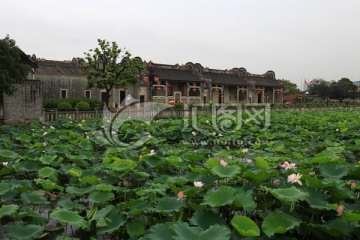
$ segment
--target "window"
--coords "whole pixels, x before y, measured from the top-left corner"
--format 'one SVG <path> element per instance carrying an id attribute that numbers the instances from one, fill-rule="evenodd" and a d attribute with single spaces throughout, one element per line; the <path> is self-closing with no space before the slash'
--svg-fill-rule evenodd
<path id="1" fill-rule="evenodd" d="M 106 102 L 107 98 L 108 100 L 108 96 L 107 92 L 103 91 L 101 93 L 101 100 L 102 102 Z"/>
<path id="2" fill-rule="evenodd" d="M 66 99 L 68 96 L 67 89 L 61 89 L 60 92 L 60 98 L 62 99 Z"/>
<path id="3" fill-rule="evenodd" d="M 90 99 L 91 97 L 91 90 L 85 90 L 85 98 L 86 98 Z"/>
<path id="4" fill-rule="evenodd" d="M 125 100 L 126 96 L 126 91 L 124 90 L 120 90 L 120 97 L 119 100 L 121 105 L 123 102 L 123 105 L 125 105 L 125 101 L 124 104 L 123 101 Z"/>

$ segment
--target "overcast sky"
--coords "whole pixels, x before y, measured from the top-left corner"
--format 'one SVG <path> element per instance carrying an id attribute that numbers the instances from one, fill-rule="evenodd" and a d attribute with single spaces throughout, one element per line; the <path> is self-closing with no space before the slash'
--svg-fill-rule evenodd
<path id="1" fill-rule="evenodd" d="M 0 0 L 0 38 L 4 38 L 8 33 L 15 40 L 20 48 L 28 54 L 34 54 L 38 57 L 53 60 L 69 60 L 75 57 L 82 57 L 84 52 L 96 47 L 98 38 L 116 41 L 120 47 L 125 47 L 135 56 L 140 56 L 143 60 L 169 64 L 184 64 L 188 62 L 199 63 L 206 67 L 218 69 L 230 69 L 234 67 L 245 67 L 249 73 L 261 74 L 269 70 L 275 71 L 277 79 L 287 79 L 301 86 L 301 82 L 305 79 L 323 78 L 329 81 L 346 77 L 353 81 L 360 81 L 360 0 L 224 0 L 220 1 L 210 0 L 102 0 Z"/>

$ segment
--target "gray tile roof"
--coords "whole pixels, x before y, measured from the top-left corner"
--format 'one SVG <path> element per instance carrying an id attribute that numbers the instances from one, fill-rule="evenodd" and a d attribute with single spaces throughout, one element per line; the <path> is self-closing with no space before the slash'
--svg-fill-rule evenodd
<path id="1" fill-rule="evenodd" d="M 182 81 L 202 81 L 202 79 L 201 79 L 195 75 L 189 70 L 173 69 L 153 68 L 153 74 L 161 80 L 165 80 Z"/>
<path id="2" fill-rule="evenodd" d="M 205 72 L 204 74 L 205 78 L 211 79 L 213 85 L 214 84 L 235 85 L 239 85 L 248 86 L 249 84 L 243 79 L 236 75 L 232 74 L 221 73 L 217 73 Z"/>

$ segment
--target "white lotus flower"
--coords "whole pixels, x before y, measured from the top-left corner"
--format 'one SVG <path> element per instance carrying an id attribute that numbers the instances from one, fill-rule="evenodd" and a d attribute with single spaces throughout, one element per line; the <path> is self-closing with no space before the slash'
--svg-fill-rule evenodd
<path id="1" fill-rule="evenodd" d="M 55 129 L 55 127 L 51 126 L 50 125 L 50 129 Z"/>
<path id="2" fill-rule="evenodd" d="M 8 162 L 3 162 L 3 164 L 2 162 L 3 166 L 7 166 L 8 164 Z"/>
<path id="3" fill-rule="evenodd" d="M 247 148 L 246 148 L 242 150 L 242 153 L 246 153 L 245 154 L 249 153 L 249 149 Z"/>
<path id="4" fill-rule="evenodd" d="M 301 183 L 300 179 L 302 176 L 303 175 L 298 173 L 296 174 L 292 174 L 288 176 L 287 182 L 292 183 L 299 183 L 297 184 L 302 185 L 302 181 Z"/>
<path id="5" fill-rule="evenodd" d="M 195 136 L 198 134 L 196 132 L 192 132 L 192 135 Z"/>
<path id="6" fill-rule="evenodd" d="M 199 187 L 199 188 L 203 187 L 204 183 L 200 181 L 194 181 L 194 185 L 195 187 Z"/>
<path id="7" fill-rule="evenodd" d="M 150 155 L 155 155 L 156 154 L 154 149 L 151 149 L 150 151 Z"/>
<path id="8" fill-rule="evenodd" d="M 47 132 L 44 132 L 43 135 L 44 136 L 48 134 Z"/>

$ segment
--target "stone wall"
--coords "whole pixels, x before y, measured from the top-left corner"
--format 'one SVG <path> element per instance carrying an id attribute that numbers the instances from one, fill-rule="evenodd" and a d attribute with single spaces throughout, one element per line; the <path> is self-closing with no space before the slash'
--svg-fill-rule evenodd
<path id="1" fill-rule="evenodd" d="M 15 85 L 17 90 L 15 91 L 13 95 L 9 96 L 4 93 L 4 113 L 5 123 L 16 122 L 21 122 L 31 120 L 42 120 L 43 112 L 42 107 L 43 103 L 42 94 L 42 86 L 38 84 L 24 83 L 20 83 Z"/>

